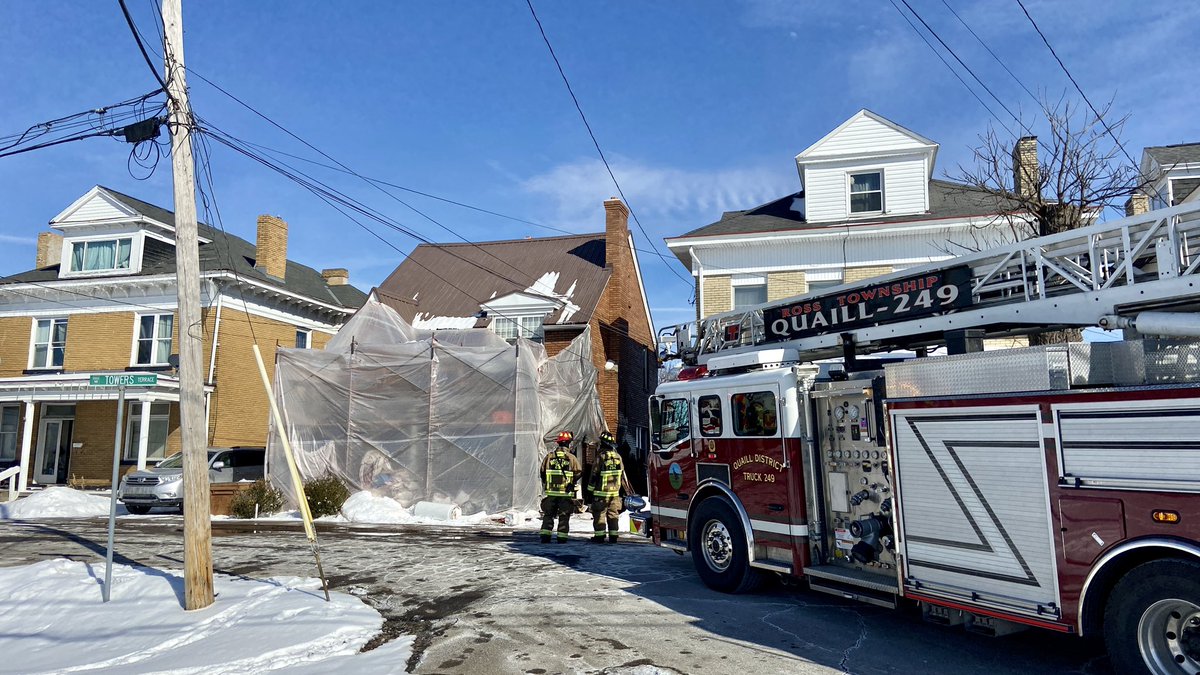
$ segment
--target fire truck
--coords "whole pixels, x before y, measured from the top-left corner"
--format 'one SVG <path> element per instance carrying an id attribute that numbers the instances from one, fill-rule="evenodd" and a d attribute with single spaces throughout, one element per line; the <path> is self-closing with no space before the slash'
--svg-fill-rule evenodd
<path id="1" fill-rule="evenodd" d="M 1104 638 L 1117 672 L 1200 673 L 1200 346 L 1200 204 L 1187 204 L 972 254 L 862 282 L 718 315 L 672 329 L 677 354 L 687 365 L 676 380 L 660 384 L 651 400 L 650 534 L 657 545 L 691 555 L 700 578 L 713 589 L 733 593 L 751 590 L 764 575 L 803 579 L 811 589 L 888 607 L 916 603 L 927 620 L 996 636 L 1031 627 Z M 1125 330 L 1124 339 L 983 351 L 984 340 L 1059 328 L 1089 326 Z M 904 350 L 910 359 L 871 358 Z"/>

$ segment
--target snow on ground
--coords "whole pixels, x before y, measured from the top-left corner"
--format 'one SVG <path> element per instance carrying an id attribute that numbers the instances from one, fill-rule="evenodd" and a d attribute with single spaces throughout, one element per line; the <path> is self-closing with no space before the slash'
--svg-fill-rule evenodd
<path id="1" fill-rule="evenodd" d="M 0 503 L 0 519 L 29 519 L 94 517 L 109 516 L 110 498 L 107 493 L 103 496 L 87 493 L 67 487 L 49 487 L 25 497 L 6 503 Z M 128 515 L 127 509 L 118 503 L 117 515 Z"/>
<path id="2" fill-rule="evenodd" d="M 79 670 L 133 673 L 241 673 L 280 670 L 307 673 L 343 672 L 366 673 L 403 673 L 412 648 L 412 637 L 401 637 L 365 654 L 358 650 L 380 631 L 384 618 L 356 597 L 334 592 L 326 603 L 316 579 L 282 578 L 260 580 L 214 575 L 215 603 L 206 609 L 186 613 L 180 606 L 184 588 L 180 572 L 114 565 L 112 602 L 102 603 L 103 565 L 56 559 L 0 570 L 0 652 L 10 656 L 0 663 L 0 673 L 58 673 Z"/>
<path id="3" fill-rule="evenodd" d="M 447 520 L 415 516 L 412 508 L 405 507 L 397 501 L 389 497 L 375 495 L 367 490 L 352 494 L 343 505 L 341 511 L 342 516 L 349 522 L 364 523 L 408 524 L 445 524 L 474 525 L 490 522 L 491 518 L 487 513 L 483 512 Z"/>

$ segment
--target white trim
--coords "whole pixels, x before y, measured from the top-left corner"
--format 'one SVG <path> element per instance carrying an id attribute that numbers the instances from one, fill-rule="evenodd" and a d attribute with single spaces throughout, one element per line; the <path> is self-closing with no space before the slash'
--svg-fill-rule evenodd
<path id="1" fill-rule="evenodd" d="M 628 234 L 628 242 L 629 250 L 633 260 L 635 277 L 637 278 L 647 322 L 647 326 L 652 344 L 656 342 L 656 337 L 655 326 L 653 322 L 651 311 L 649 306 L 643 279 L 640 270 L 640 266 L 636 251 L 632 234 Z M 657 347 L 651 347 L 652 351 Z"/>
<path id="2" fill-rule="evenodd" d="M 844 171 L 845 183 L 846 214 L 847 218 L 861 218 L 868 219 L 872 217 L 885 215 L 888 211 L 885 197 L 886 173 L 884 166 L 876 169 L 848 169 Z M 852 209 L 852 195 L 853 177 L 857 175 L 868 175 L 871 174 L 878 174 L 879 180 L 880 210 L 855 212 Z M 857 194 L 870 194 L 876 192 L 873 190 Z"/>
<path id="3" fill-rule="evenodd" d="M 27 366 L 27 370 L 61 371 L 65 364 L 66 340 L 63 344 L 63 364 L 51 365 L 53 358 L 53 342 L 54 322 L 60 319 L 66 323 L 69 338 L 69 316 L 61 314 L 45 317 L 31 317 L 31 332 L 29 342 Z M 50 321 L 47 348 L 47 365 L 38 366 L 34 363 L 37 331 L 39 321 Z"/>
<path id="4" fill-rule="evenodd" d="M 668 517 L 686 520 L 688 515 L 688 511 L 684 509 L 677 509 L 652 505 L 651 509 L 653 515 L 665 517 Z"/>
<path id="5" fill-rule="evenodd" d="M 312 329 L 297 326 L 295 329 L 297 339 L 302 332 L 305 336 L 305 345 L 302 349 L 313 349 L 312 334 L 313 333 Z M 299 345 L 294 345 L 294 347 L 299 348 Z"/>
<path id="6" fill-rule="evenodd" d="M 727 246 L 735 244 L 756 243 L 762 242 L 777 244 L 782 241 L 846 237 L 846 226 L 853 228 L 849 234 L 858 238 L 873 235 L 885 235 L 897 232 L 909 233 L 940 229 L 967 229 L 993 223 L 1006 216 L 1002 214 L 987 214 L 965 218 L 918 218 L 896 222 L 880 223 L 874 227 L 865 227 L 854 222 L 823 222 L 820 226 L 777 231 L 759 231 L 747 233 L 701 237 L 681 236 L 665 240 L 669 249 L 688 247 Z"/>
<path id="7" fill-rule="evenodd" d="M 759 274 L 735 273 L 731 275 L 730 286 L 761 286 L 767 284 L 767 280 L 766 276 Z"/>
<path id="8" fill-rule="evenodd" d="M 219 296 L 221 304 L 232 310 L 271 319 L 297 327 L 303 327 L 331 335 L 336 334 L 338 329 L 343 324 L 327 324 L 287 313 L 255 303 L 249 299 L 245 302 L 239 297 L 232 296 L 223 290 Z"/>
<path id="9" fill-rule="evenodd" d="M 773 522 L 752 519 L 751 523 L 753 530 L 787 535 L 795 537 L 807 537 L 809 533 L 808 526 Z"/>
<path id="10" fill-rule="evenodd" d="M 144 234 L 137 230 L 129 232 L 108 232 L 89 235 L 63 237 L 60 257 L 59 278 L 91 278 L 134 275 L 140 272 L 142 265 L 142 255 L 144 240 Z M 116 249 L 119 252 L 119 240 L 130 239 L 130 252 L 129 267 L 94 270 L 72 270 L 73 250 L 76 244 L 95 242 L 114 241 L 118 242 Z"/>
<path id="11" fill-rule="evenodd" d="M 848 119 L 797 155 L 795 159 L 799 162 L 828 140 L 835 136 L 856 121 L 863 118 L 868 118 L 886 126 L 897 132 L 909 137 L 921 145 L 930 146 L 936 151 L 938 144 L 933 141 L 907 129 L 883 117 L 864 108 L 853 115 Z"/>
<path id="12" fill-rule="evenodd" d="M 123 212 L 130 218 L 140 215 L 115 198 L 108 191 L 97 185 L 78 198 L 65 209 L 49 221 L 50 226 L 56 225 L 61 221 L 68 219 L 85 204 L 98 195 L 117 210 Z"/>

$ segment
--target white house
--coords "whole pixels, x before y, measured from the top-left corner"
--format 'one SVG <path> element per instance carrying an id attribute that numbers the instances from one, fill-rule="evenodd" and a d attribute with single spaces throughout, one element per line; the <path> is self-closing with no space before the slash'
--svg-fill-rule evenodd
<path id="1" fill-rule="evenodd" d="M 1144 148 L 1140 168 L 1142 173 L 1148 180 L 1149 208 L 1154 209 L 1164 208 L 1200 198 L 1200 143 L 1192 143 Z"/>
<path id="2" fill-rule="evenodd" d="M 939 144 L 864 108 L 795 157 L 802 189 L 751 209 L 723 214 L 720 220 L 668 240 L 667 244 L 696 279 L 698 316 L 702 317 L 887 273 L 1008 242 L 1014 236 L 999 213 L 1003 205 L 996 194 L 967 186 L 933 178 Z M 1013 161 L 1036 161 L 1035 140 L 1022 138 Z"/>

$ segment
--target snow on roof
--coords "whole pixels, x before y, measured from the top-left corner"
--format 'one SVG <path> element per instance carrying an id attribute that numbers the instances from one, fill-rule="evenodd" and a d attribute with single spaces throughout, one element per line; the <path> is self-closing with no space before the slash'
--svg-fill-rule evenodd
<path id="1" fill-rule="evenodd" d="M 413 328 L 434 330 L 451 329 L 469 329 L 474 327 L 477 321 L 475 317 L 432 316 L 434 315 L 419 312 L 414 317 L 412 324 Z"/>

